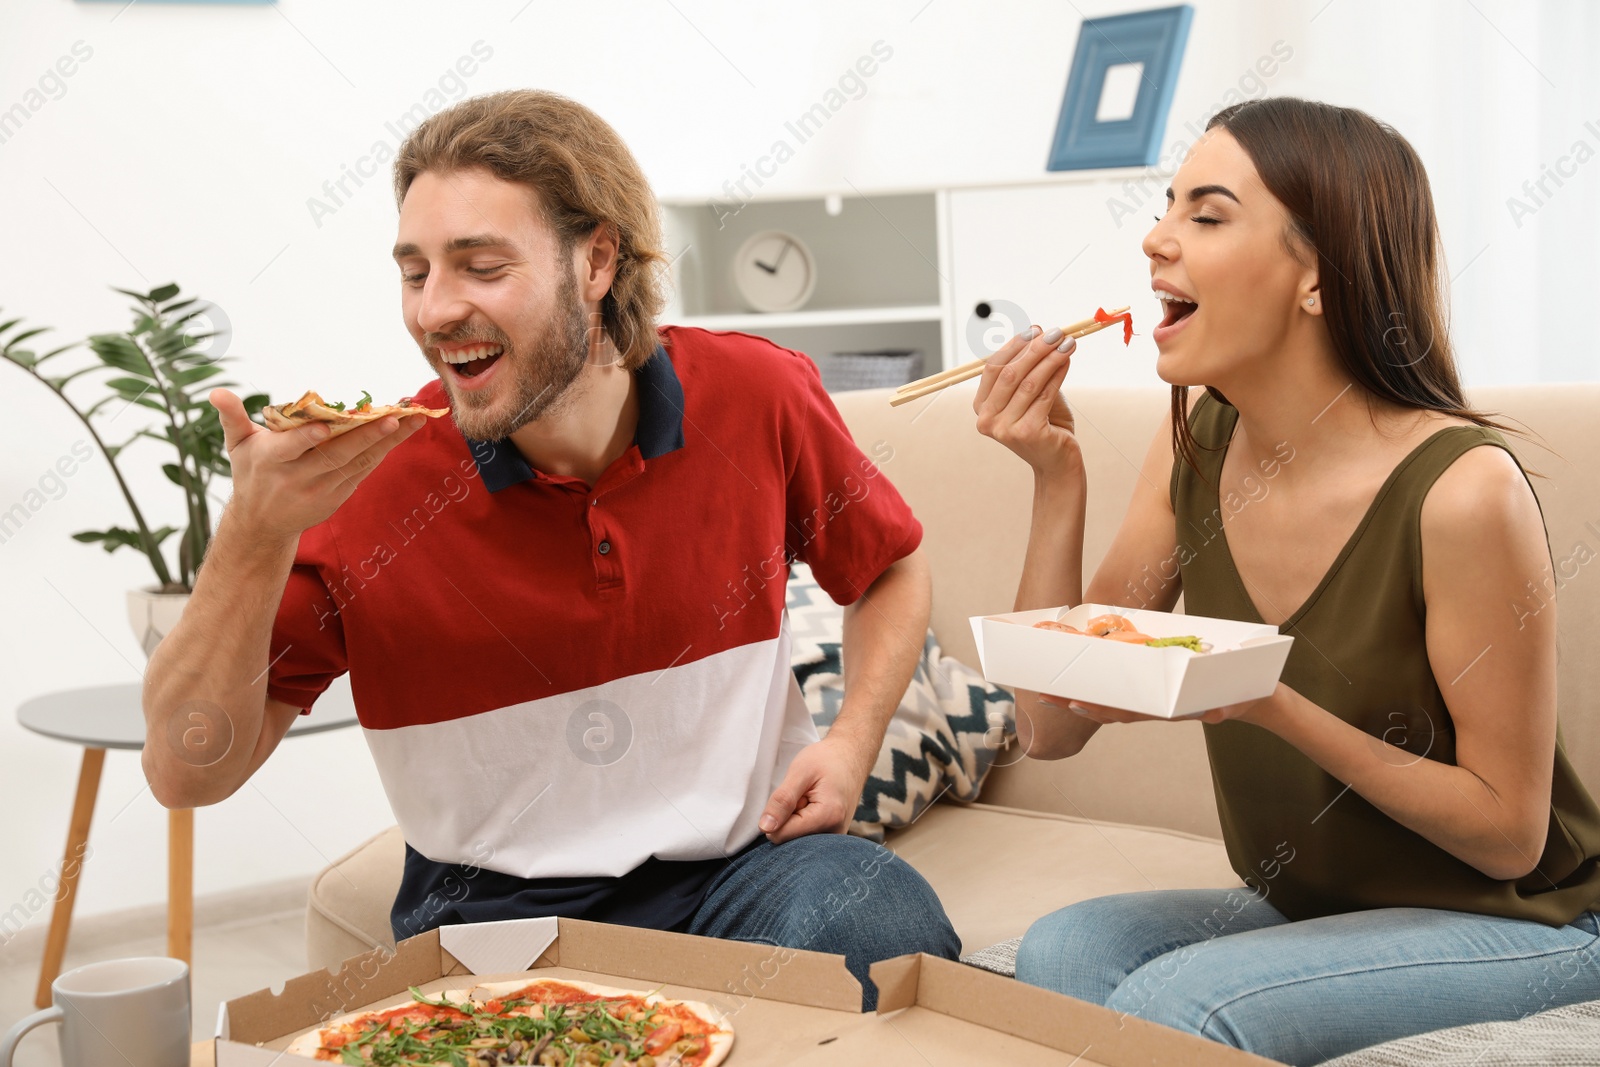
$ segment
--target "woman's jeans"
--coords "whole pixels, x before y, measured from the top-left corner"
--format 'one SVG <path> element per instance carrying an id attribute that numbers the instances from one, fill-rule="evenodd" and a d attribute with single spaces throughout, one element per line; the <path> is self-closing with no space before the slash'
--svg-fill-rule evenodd
<path id="1" fill-rule="evenodd" d="M 1133 1016 L 1184 1030 L 1288 1064 L 1310 1064 L 1392 1039 L 1468 1023 L 1516 1019 L 1543 1010 L 1600 998 L 1600 921 L 1592 910 L 1560 929 L 1531 921 L 1425 909 L 1380 909 L 1291 922 L 1249 889 L 1142 892 L 1091 899 L 1047 915 L 1031 925 L 1018 950 L 1016 978 Z"/>

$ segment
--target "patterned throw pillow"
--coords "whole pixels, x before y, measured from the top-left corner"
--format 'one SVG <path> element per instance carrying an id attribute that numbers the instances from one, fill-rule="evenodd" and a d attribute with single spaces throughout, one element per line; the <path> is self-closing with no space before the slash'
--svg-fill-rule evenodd
<path id="1" fill-rule="evenodd" d="M 980 673 L 943 654 L 930 630 L 913 679 L 891 722 L 848 832 L 881 843 L 887 830 L 909 825 L 933 802 L 947 794 L 960 801 L 974 801 L 995 759 L 1015 733 L 1014 704 L 1010 695 L 986 682 Z M 787 605 L 792 636 L 792 667 L 818 732 L 824 736 L 838 714 L 843 694 L 842 642 L 843 610 L 816 583 L 805 563 L 794 563 L 788 584 Z"/>

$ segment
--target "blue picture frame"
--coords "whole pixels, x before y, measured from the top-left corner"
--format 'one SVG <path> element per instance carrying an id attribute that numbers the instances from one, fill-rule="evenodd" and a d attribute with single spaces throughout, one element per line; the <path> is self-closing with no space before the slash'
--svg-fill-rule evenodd
<path id="1" fill-rule="evenodd" d="M 1152 165 L 1157 162 L 1193 13 L 1191 5 L 1184 5 L 1084 20 L 1081 27 L 1046 169 L 1056 171 Z M 1132 115 L 1124 119 L 1100 121 L 1096 118 L 1108 68 L 1131 63 L 1143 63 Z"/>

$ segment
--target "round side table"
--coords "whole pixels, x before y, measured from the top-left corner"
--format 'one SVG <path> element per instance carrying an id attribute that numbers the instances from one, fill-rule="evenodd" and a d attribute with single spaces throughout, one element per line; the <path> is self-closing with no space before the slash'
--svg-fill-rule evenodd
<path id="1" fill-rule="evenodd" d="M 83 851 L 86 845 L 106 749 L 142 750 L 146 736 L 139 682 L 58 691 L 30 699 L 18 706 L 17 719 L 23 727 L 45 736 L 78 744 L 84 748 L 77 788 L 70 821 L 59 890 L 54 902 L 36 996 L 36 1005 L 43 1009 L 51 1004 L 51 984 L 59 974 L 66 947 Z M 168 955 L 190 963 L 193 913 L 193 809 L 170 809 L 168 833 Z M 300 717 L 287 731 L 290 738 L 351 726 L 357 721 L 347 682 L 341 679 L 320 698 L 313 715 Z"/>

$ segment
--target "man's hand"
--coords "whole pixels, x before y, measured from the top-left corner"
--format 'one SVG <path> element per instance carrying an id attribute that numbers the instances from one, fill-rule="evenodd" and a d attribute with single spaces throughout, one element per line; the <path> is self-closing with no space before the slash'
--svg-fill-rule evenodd
<path id="1" fill-rule="evenodd" d="M 284 432 L 274 432 L 251 422 L 238 395 L 220 387 L 209 394 L 210 401 L 218 411 L 233 472 L 233 494 L 227 510 L 230 516 L 257 539 L 294 542 L 302 531 L 327 519 L 389 452 L 428 422 L 426 416 L 412 415 L 398 421 L 393 415 L 370 423 L 330 441 L 326 424 L 314 423 Z"/>
<path id="2" fill-rule="evenodd" d="M 784 779 L 774 791 L 759 821 L 760 827 L 776 845 L 814 833 L 844 833 L 854 815 L 868 774 L 861 768 L 859 755 L 849 746 L 829 736 L 802 749 L 793 760 Z"/>

